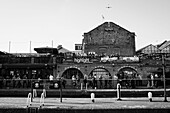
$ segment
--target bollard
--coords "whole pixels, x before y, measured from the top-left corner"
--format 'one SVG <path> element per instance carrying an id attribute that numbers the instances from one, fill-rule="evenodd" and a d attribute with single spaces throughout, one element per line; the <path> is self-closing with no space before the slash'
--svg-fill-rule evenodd
<path id="1" fill-rule="evenodd" d="M 121 86 L 119 82 L 117 85 L 117 101 L 123 100 L 121 98 L 121 90 L 120 92 Z"/>
<path id="2" fill-rule="evenodd" d="M 95 100 L 94 101 L 95 98 L 95 94 L 93 93 L 91 93 L 91 100 L 94 104 Z"/>
<path id="3" fill-rule="evenodd" d="M 152 101 L 152 93 L 150 92 L 148 92 L 148 98 L 151 103 Z"/>
<path id="4" fill-rule="evenodd" d="M 31 103 L 32 94 L 30 93 L 29 92 L 27 99 L 27 107 L 30 107 Z"/>

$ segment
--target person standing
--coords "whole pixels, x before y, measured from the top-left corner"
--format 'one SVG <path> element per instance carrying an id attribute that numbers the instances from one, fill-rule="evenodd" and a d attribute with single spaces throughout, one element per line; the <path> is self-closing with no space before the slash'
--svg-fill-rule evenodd
<path id="1" fill-rule="evenodd" d="M 159 77 L 158 74 L 155 74 L 155 87 L 158 88 L 158 81 Z"/>
<path id="2" fill-rule="evenodd" d="M 60 78 L 62 79 L 62 85 L 65 90 L 66 82 L 66 81 L 64 77 Z"/>
<path id="3" fill-rule="evenodd" d="M 26 87 L 27 89 L 28 85 L 28 81 L 27 76 L 28 75 L 24 74 L 23 79 L 23 88 Z"/>
<path id="4" fill-rule="evenodd" d="M 155 75 L 151 74 L 151 87 L 154 87 L 154 76 Z"/>
<path id="5" fill-rule="evenodd" d="M 84 84 L 84 88 L 86 88 L 86 86 L 88 77 L 85 73 L 83 83 Z"/>
<path id="6" fill-rule="evenodd" d="M 20 88 L 21 86 L 21 79 L 19 74 L 17 74 L 16 81 L 16 88 Z"/>
<path id="7" fill-rule="evenodd" d="M 151 85 L 150 86 L 151 82 L 151 77 L 150 73 L 147 77 L 147 82 L 148 80 L 147 87 L 149 88 Z"/>
<path id="8" fill-rule="evenodd" d="M 109 80 L 108 85 L 109 83 L 109 88 L 112 88 L 112 77 L 113 76 L 109 75 Z"/>
<path id="9" fill-rule="evenodd" d="M 72 84 L 75 88 L 77 84 L 76 83 L 76 78 L 74 74 L 72 77 Z"/>
<path id="10" fill-rule="evenodd" d="M 50 74 L 49 79 L 51 81 L 53 81 L 53 75 Z"/>
<path id="11" fill-rule="evenodd" d="M 0 75 L 0 89 L 3 88 L 3 80 L 4 80 L 3 76 Z"/>
<path id="12" fill-rule="evenodd" d="M 50 74 L 49 77 L 50 84 L 47 86 L 48 88 L 53 85 L 53 80 L 54 78 L 52 74 Z M 43 87 L 45 87 L 44 85 Z"/>
<path id="13" fill-rule="evenodd" d="M 92 87 L 94 90 L 97 86 L 96 75 L 96 74 L 92 77 Z"/>
<path id="14" fill-rule="evenodd" d="M 80 84 L 80 78 L 78 74 L 76 76 L 77 87 L 77 89 Z"/>
<path id="15" fill-rule="evenodd" d="M 102 80 L 103 78 L 101 74 L 99 76 L 99 86 L 100 84 L 99 88 L 102 89 L 103 85 Z"/>

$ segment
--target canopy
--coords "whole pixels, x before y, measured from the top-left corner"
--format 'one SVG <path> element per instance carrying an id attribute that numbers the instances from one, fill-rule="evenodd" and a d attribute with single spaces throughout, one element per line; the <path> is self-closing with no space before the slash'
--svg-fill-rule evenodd
<path id="1" fill-rule="evenodd" d="M 34 50 L 38 53 L 45 53 L 58 54 L 58 52 L 57 48 L 45 47 L 41 47 L 39 48 L 34 48 Z"/>

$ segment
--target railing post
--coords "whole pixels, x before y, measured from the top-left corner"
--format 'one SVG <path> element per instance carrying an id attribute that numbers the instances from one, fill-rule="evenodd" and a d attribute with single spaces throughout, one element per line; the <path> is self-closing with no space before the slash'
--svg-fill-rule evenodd
<path id="1" fill-rule="evenodd" d="M 165 70 L 166 72 L 165 67 L 165 61 L 164 54 L 162 54 L 162 64 L 163 68 L 162 66 L 163 70 L 163 79 L 164 93 L 164 102 L 169 102 L 167 101 L 166 90 L 166 81 Z"/>
<path id="2" fill-rule="evenodd" d="M 81 90 L 83 90 L 83 83 L 81 83 Z"/>
<path id="3" fill-rule="evenodd" d="M 88 84 L 86 82 L 86 91 L 87 89 Z"/>
<path id="4" fill-rule="evenodd" d="M 60 77 L 59 81 L 60 87 L 60 101 L 62 104 L 62 79 Z"/>
<path id="5" fill-rule="evenodd" d="M 31 78 L 31 94 L 33 94 L 33 83 Z M 33 99 L 31 95 L 31 102 L 33 102 Z"/>

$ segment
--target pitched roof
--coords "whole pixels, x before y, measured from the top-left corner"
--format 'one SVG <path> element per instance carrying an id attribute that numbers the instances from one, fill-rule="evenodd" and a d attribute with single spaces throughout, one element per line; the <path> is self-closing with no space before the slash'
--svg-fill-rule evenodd
<path id="1" fill-rule="evenodd" d="M 170 41 L 165 41 L 162 43 L 157 45 L 153 45 L 151 44 L 144 47 L 136 51 L 137 55 L 139 53 L 151 54 L 149 53 L 170 53 Z"/>
<path id="2" fill-rule="evenodd" d="M 71 52 L 69 50 L 61 46 L 59 47 L 58 48 L 58 52 L 60 53 L 64 53 Z"/>
<path id="3" fill-rule="evenodd" d="M 156 48 L 158 47 L 151 44 L 149 45 L 148 45 L 142 48 L 135 52 L 138 53 L 150 54 L 153 53 L 159 53 L 160 52 L 158 48 Z"/>
<path id="4" fill-rule="evenodd" d="M 116 26 L 116 27 L 125 31 L 131 33 L 135 35 L 135 33 L 133 32 L 131 32 L 124 28 L 112 22 L 104 22 L 104 23 L 96 27 L 88 32 L 86 33 L 89 33 L 97 29 L 98 28 L 100 28 L 102 26 Z"/>
<path id="5" fill-rule="evenodd" d="M 162 50 L 163 49 L 170 45 L 170 41 L 166 41 L 158 48 Z"/>

